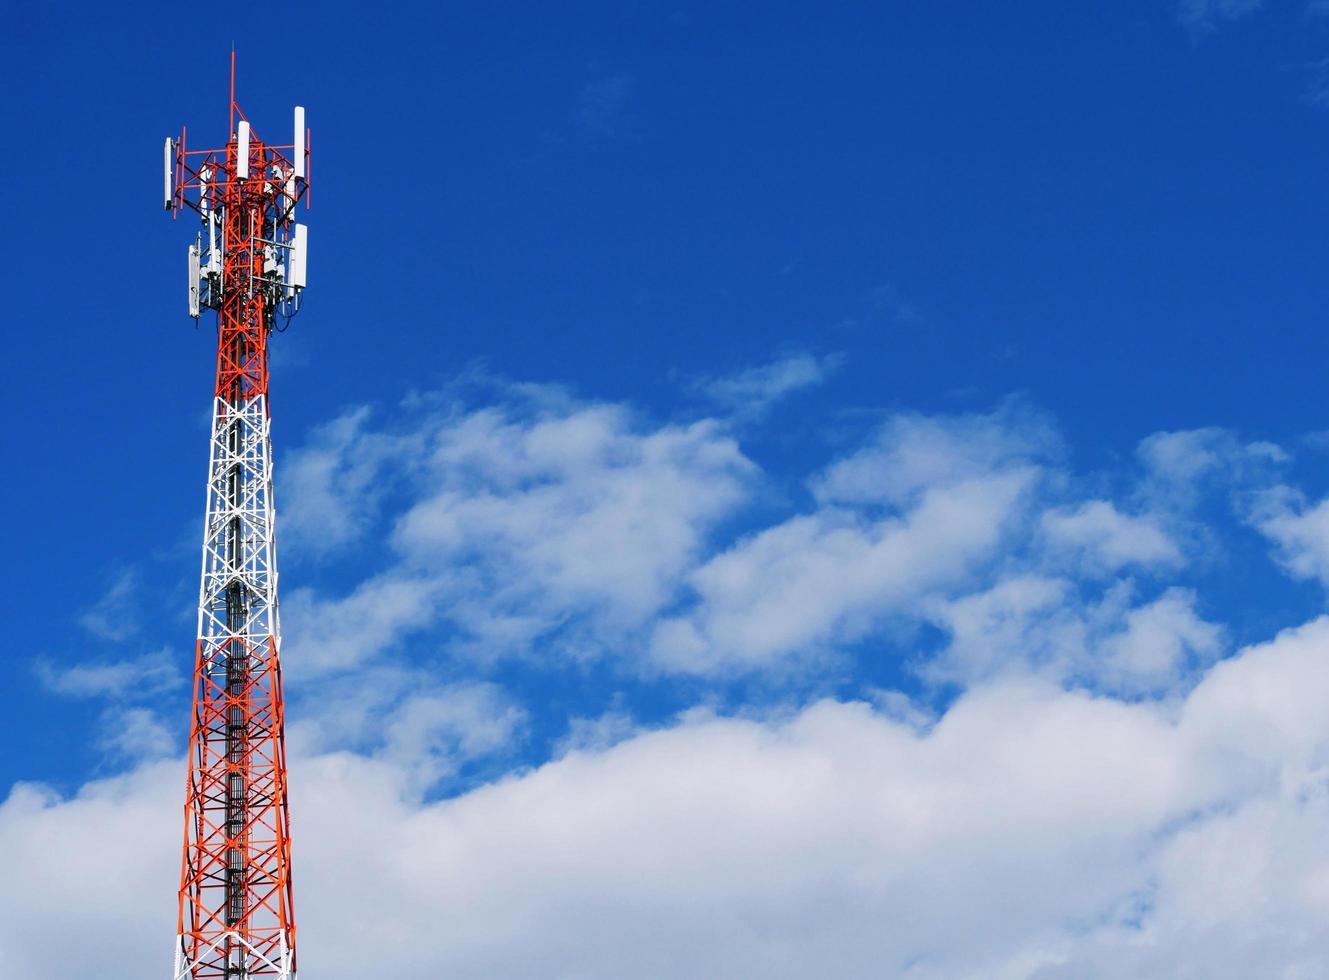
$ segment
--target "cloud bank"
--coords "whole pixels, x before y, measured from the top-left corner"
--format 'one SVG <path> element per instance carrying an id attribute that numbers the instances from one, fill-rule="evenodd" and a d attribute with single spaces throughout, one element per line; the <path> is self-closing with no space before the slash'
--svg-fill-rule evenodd
<path id="1" fill-rule="evenodd" d="M 310 576 L 324 562 L 360 570 L 350 582 L 290 590 L 284 607 L 292 706 L 291 738 L 302 965 L 310 976 L 606 977 L 1225 978 L 1321 976 L 1329 967 L 1329 848 L 1322 830 L 1329 815 L 1329 619 L 1315 618 L 1244 646 L 1205 599 L 1203 573 L 1231 537 L 1267 541 L 1270 567 L 1310 581 L 1323 580 L 1322 508 L 1289 483 L 1284 450 L 1215 430 L 1155 434 L 1109 473 L 1076 472 L 1052 420 L 1016 401 L 979 414 L 886 416 L 789 483 L 778 479 L 741 445 L 751 411 L 691 420 L 650 420 L 627 405 L 580 400 L 554 389 L 508 385 L 478 404 L 445 392 L 390 410 L 357 408 L 328 424 L 284 461 L 282 529 Z M 36 783 L 14 786 L 0 807 L 0 845 L 12 860 L 0 900 L 0 974 L 41 979 L 79 975 L 129 980 L 167 949 L 174 922 L 182 764 L 145 738 L 120 748 L 118 772 L 63 796 Z M 53 691 L 126 709 L 123 659 L 40 669 Z M 509 684 L 514 671 L 527 678 L 590 678 L 588 696 L 551 731 L 542 688 Z M 641 692 L 664 690 L 690 706 L 648 723 Z M 68 950 L 70 920 L 89 941 Z"/>

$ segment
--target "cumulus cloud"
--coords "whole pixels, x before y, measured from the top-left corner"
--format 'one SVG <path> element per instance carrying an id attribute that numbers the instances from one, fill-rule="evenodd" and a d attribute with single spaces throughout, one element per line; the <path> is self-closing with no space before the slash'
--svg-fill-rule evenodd
<path id="1" fill-rule="evenodd" d="M 835 644 L 854 641 L 890 615 L 917 614 L 920 601 L 933 592 L 961 587 L 992 556 L 1021 517 L 1056 440 L 1042 420 L 1010 407 L 996 413 L 944 419 L 903 416 L 888 421 L 869 446 L 834 463 L 810 482 L 817 508 L 753 533 L 699 566 L 687 579 L 694 599 L 685 612 L 661 620 L 651 640 L 650 659 L 662 669 L 705 674 L 783 665 L 788 659 L 807 659 Z"/>
<path id="2" fill-rule="evenodd" d="M 1204 620 L 1195 612 L 1196 595 L 1180 588 L 1171 588 L 1155 601 L 1129 610 L 1124 617 L 1124 627 L 1104 638 L 1092 670 L 1106 687 L 1129 694 L 1175 690 L 1190 668 L 1215 661 L 1222 651 L 1223 631 L 1219 625 Z"/>
<path id="3" fill-rule="evenodd" d="M 413 695 L 406 699 L 383 719 L 384 756 L 395 761 L 398 767 L 409 774 L 409 783 L 422 792 L 456 771 L 463 762 L 483 757 L 508 747 L 525 721 L 527 712 L 507 699 L 497 686 L 490 684 L 461 684 Z"/>
<path id="4" fill-rule="evenodd" d="M 283 500 L 312 557 L 365 544 L 364 572 L 336 592 L 298 588 L 283 599 L 302 962 L 318 976 L 655 977 L 691 976 L 977 978 L 1320 975 L 1329 964 L 1321 923 L 1329 905 L 1329 845 L 1321 844 L 1329 741 L 1329 621 L 1318 620 L 1228 656 L 1228 628 L 1210 620 L 1190 574 L 1189 532 L 1206 494 L 1242 512 L 1275 540 L 1291 573 L 1318 576 L 1316 506 L 1269 484 L 1283 451 L 1212 429 L 1146 438 L 1125 474 L 1075 474 L 1051 421 L 1017 402 L 968 416 L 896 415 L 819 467 L 785 500 L 723 419 L 649 421 L 622 405 L 580 400 L 551 388 L 509 386 L 488 406 L 427 395 L 392 413 L 351 410 L 300 448 Z M 0 847 L 15 857 L 0 895 L 0 975 L 136 977 L 170 938 L 183 762 L 162 762 L 167 731 L 128 694 L 152 661 L 38 667 L 51 692 L 106 700 L 102 732 L 125 771 L 67 794 L 24 783 L 0 803 Z M 54 959 L 48 953 L 72 919 L 89 939 Z M 751 678 L 770 686 L 747 700 L 731 692 Z M 115 903 L 85 879 L 115 882 Z"/>
<path id="5" fill-rule="evenodd" d="M 1255 498 L 1251 508 L 1251 516 L 1253 524 L 1274 543 L 1278 560 L 1289 573 L 1298 578 L 1316 580 L 1329 587 L 1329 498 L 1310 505 L 1301 493 L 1291 488 L 1283 486 L 1269 489 Z"/>
<path id="6" fill-rule="evenodd" d="M 1266 484 L 1289 459 L 1287 452 L 1277 445 L 1264 441 L 1243 442 L 1230 430 L 1211 428 L 1160 432 L 1143 439 L 1137 448 L 1137 456 L 1145 471 L 1140 494 L 1155 506 L 1181 510 L 1191 507 L 1216 483 L 1228 487 L 1248 487 Z"/>
<path id="7" fill-rule="evenodd" d="M 174 728 L 168 727 L 157 713 L 146 707 L 111 707 L 102 712 L 100 723 L 102 735 L 100 742 L 108 758 L 116 761 L 133 763 L 143 760 L 164 758 L 172 755 L 176 750 L 178 733 Z"/>
<path id="8" fill-rule="evenodd" d="M 412 630 L 432 621 L 437 615 L 436 604 L 441 585 L 429 579 L 389 574 L 376 575 L 359 583 L 349 594 L 332 597 L 320 595 L 308 588 L 294 589 L 282 604 L 284 631 L 292 639 L 283 645 L 287 661 L 297 675 L 353 668 L 383 652 Z"/>
<path id="9" fill-rule="evenodd" d="M 382 664 L 330 679 L 321 677 L 309 688 L 316 696 L 295 698 L 290 742 L 302 756 L 351 751 L 369 758 L 390 760 L 411 775 L 411 783 L 420 794 L 432 790 L 472 762 L 508 754 L 520 743 L 529 717 L 526 710 L 497 685 L 475 680 L 444 682 L 426 670 Z"/>
<path id="10" fill-rule="evenodd" d="M 1328 751 L 1329 623 L 1321 619 L 1215 666 L 1180 704 L 1126 701 L 1026 679 L 979 684 L 923 730 L 858 702 L 820 701 L 792 714 L 739 718 L 692 712 L 667 729 L 640 732 L 607 748 L 591 747 L 452 799 L 421 802 L 406 758 L 334 753 L 294 759 L 304 964 L 330 980 L 372 973 L 509 977 L 733 976 L 1080 977 L 1315 975 L 1329 966 L 1329 945 L 1320 926 L 1329 903 L 1329 848 L 1320 829 L 1329 813 L 1323 773 Z M 0 807 L 0 842 L 12 859 L 0 905 L 0 967 L 33 980 L 78 974 L 128 980 L 163 947 L 174 873 L 179 766 L 152 764 L 64 799 L 38 787 L 18 787 Z M 48 955 L 70 915 L 90 940 Z M 78 884 L 90 870 L 115 883 L 119 902 Z M 143 900 L 162 904 L 160 917 L 139 915 Z"/>
<path id="11" fill-rule="evenodd" d="M 1122 514 L 1111 501 L 1095 500 L 1072 507 L 1051 509 L 1042 516 L 1042 529 L 1052 549 L 1074 558 L 1084 570 L 1114 572 L 1128 565 L 1175 565 L 1183 560 L 1182 552 L 1156 517 Z"/>
<path id="12" fill-rule="evenodd" d="M 345 669 L 381 654 L 415 631 L 448 627 L 447 649 L 485 660 L 528 653 L 537 639 L 555 643 L 567 656 L 601 657 L 673 600 L 682 575 L 698 561 L 714 528 L 747 500 L 756 469 L 718 421 L 646 425 L 622 405 L 578 402 L 552 390 L 527 385 L 496 406 L 469 410 L 427 401 L 403 424 L 378 430 L 366 427 L 367 412 L 358 410 L 315 435 L 312 448 L 295 452 L 299 472 L 291 487 L 296 527 L 332 527 L 334 540 L 376 526 L 393 547 L 389 566 L 341 596 L 294 590 L 283 603 L 284 620 L 296 669 Z M 396 506 L 379 514 L 380 488 L 398 486 Z M 358 474 L 348 487 L 335 478 L 346 471 Z"/>
<path id="13" fill-rule="evenodd" d="M 604 618 L 636 623 L 668 601 L 673 581 L 701 549 L 706 531 L 744 499 L 745 479 L 753 469 L 734 442 L 710 421 L 638 432 L 623 408 L 602 405 L 582 407 L 564 414 L 520 421 L 494 412 L 479 412 L 438 433 L 430 463 L 430 487 L 398 521 L 393 538 L 401 554 L 422 569 L 466 569 L 478 576 L 490 609 L 522 608 L 549 624 L 576 609 L 595 610 Z M 482 627 L 459 608 L 456 612 L 480 633 Z"/>
<path id="14" fill-rule="evenodd" d="M 990 413 L 949 416 L 927 416 L 904 412 L 887 420 L 866 446 L 835 462 L 810 482 L 815 496 L 820 503 L 832 505 L 884 505 L 898 507 L 916 500 L 921 494 L 940 486 L 949 486 L 1031 463 L 1045 463 L 1057 457 L 1060 441 L 1050 421 L 1015 400 Z"/>
<path id="15" fill-rule="evenodd" d="M 1003 676 L 1034 674 L 1054 683 L 1086 685 L 1093 689 L 1128 696 L 1173 694 L 1223 653 L 1224 632 L 1221 626 L 1204 620 L 1194 609 L 1198 598 L 1188 590 L 1172 587 L 1153 600 L 1139 602 L 1132 582 L 1123 579 L 1096 597 L 1086 597 L 1071 579 L 1018 573 L 1003 577 L 988 589 L 956 598 L 930 601 L 927 612 L 930 621 L 948 635 L 948 643 L 919 669 L 933 681 L 969 686 Z"/>
<path id="16" fill-rule="evenodd" d="M 170 972 L 160 931 L 174 932 L 174 890 L 178 888 L 180 820 L 185 769 L 182 759 L 143 764 L 123 776 L 87 783 L 71 797 L 61 797 L 48 787 L 23 782 L 12 787 L 0 807 L 0 843 L 10 854 L 0 901 L 0 976 L 46 980 L 75 973 L 124 980 L 143 972 L 143 964 L 163 963 L 162 973 Z M 87 942 L 69 942 L 71 913 L 89 930 Z"/>
<path id="17" fill-rule="evenodd" d="M 574 716 L 568 719 L 568 732 L 555 747 L 554 758 L 575 750 L 605 750 L 643 730 L 634 720 L 629 712 L 619 703 L 594 718 Z"/>
<path id="18" fill-rule="evenodd" d="M 283 502 L 289 497 L 297 506 L 282 509 L 280 516 L 283 543 L 317 556 L 359 539 L 373 523 L 386 490 L 410 468 L 404 464 L 421 448 L 422 432 L 396 433 L 370 429 L 371 410 L 363 405 L 314 430 L 307 443 L 282 458 L 279 469 Z"/>
<path id="19" fill-rule="evenodd" d="M 662 620 L 652 640 L 651 658 L 662 667 L 696 673 L 720 672 L 732 667 L 773 666 L 786 656 L 812 653 L 835 639 L 853 639 L 871 627 L 878 618 L 918 600 L 930 590 L 957 583 L 996 549 L 1022 495 L 1029 489 L 1033 474 L 1017 470 L 930 489 L 905 513 L 873 520 L 852 511 L 833 508 L 794 518 L 744 540 L 696 570 L 689 581 L 698 599 L 689 615 Z"/>
<path id="20" fill-rule="evenodd" d="M 553 388 L 510 386 L 499 403 L 478 409 L 424 397 L 421 410 L 374 428 L 360 409 L 318 432 L 296 460 L 317 459 L 293 486 L 298 523 L 373 531 L 392 545 L 386 566 L 341 595 L 295 589 L 283 605 L 293 671 L 347 670 L 431 635 L 442 655 L 490 663 L 539 649 L 563 662 L 612 658 L 636 673 L 717 677 L 757 671 L 795 672 L 822 665 L 890 621 L 937 624 L 954 635 L 949 654 L 930 674 L 954 679 L 985 674 L 987 661 L 1050 664 L 1049 643 L 1064 652 L 1070 637 L 1042 623 L 1038 643 L 1021 623 L 1032 615 L 1098 638 L 1110 629 L 1088 623 L 1089 609 L 1104 622 L 1134 606 L 1076 590 L 1109 588 L 1125 572 L 1159 578 L 1186 565 L 1193 496 L 1230 478 L 1246 485 L 1284 459 L 1276 446 L 1241 442 L 1223 429 L 1158 434 L 1143 441 L 1130 504 L 1078 492 L 1053 423 L 1016 399 L 988 413 L 944 416 L 898 415 L 807 479 L 808 505 L 772 521 L 742 523 L 743 513 L 762 496 L 764 475 L 718 419 L 650 424 L 621 405 L 579 401 Z M 986 623 L 984 643 L 968 640 L 971 620 Z M 1050 590 L 1059 611 L 1055 616 L 1033 593 Z M 1024 636 L 1024 655 L 1016 654 L 1005 633 Z M 342 471 L 360 474 L 343 487 L 332 478 Z M 746 387 L 786 375 L 773 368 Z M 1139 599 L 1158 598 L 1158 588 L 1140 586 Z M 742 530 L 728 539 L 717 532 L 727 523 Z M 1074 658 L 1083 674 L 1088 651 Z"/>

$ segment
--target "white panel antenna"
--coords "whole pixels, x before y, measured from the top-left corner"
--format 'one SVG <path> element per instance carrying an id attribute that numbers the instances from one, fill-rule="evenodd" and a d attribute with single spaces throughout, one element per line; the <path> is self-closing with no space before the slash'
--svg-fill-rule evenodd
<path id="1" fill-rule="evenodd" d="M 216 241 L 216 220 L 215 213 L 209 213 L 208 217 L 209 233 L 209 246 L 207 267 L 206 271 L 210 274 L 220 274 L 222 270 L 222 257 Z"/>
<path id="2" fill-rule="evenodd" d="M 248 179 L 249 172 L 250 124 L 243 120 L 238 123 L 237 130 L 237 145 L 236 174 L 239 179 Z"/>
<path id="3" fill-rule="evenodd" d="M 294 110 L 294 133 L 292 161 L 294 165 L 294 177 L 301 181 L 306 180 L 305 157 L 306 146 L 305 141 L 306 132 L 305 117 L 305 108 L 297 105 Z"/>
<path id="4" fill-rule="evenodd" d="M 189 245 L 188 260 L 189 289 L 188 293 L 189 315 L 197 320 L 200 316 L 200 245 L 196 239 L 196 243 Z"/>
<path id="5" fill-rule="evenodd" d="M 303 289 L 307 284 L 307 260 L 308 256 L 307 247 L 307 226 L 296 222 L 294 230 L 289 266 L 289 285 L 297 289 Z"/>
<path id="6" fill-rule="evenodd" d="M 164 192 L 165 210 L 171 210 L 173 201 L 173 140 L 168 136 L 165 141 L 164 154 Z"/>

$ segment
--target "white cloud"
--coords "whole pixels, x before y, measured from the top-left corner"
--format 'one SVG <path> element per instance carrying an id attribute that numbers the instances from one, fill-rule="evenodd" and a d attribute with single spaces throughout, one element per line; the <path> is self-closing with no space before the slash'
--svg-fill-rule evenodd
<path id="1" fill-rule="evenodd" d="M 283 661 L 297 675 L 353 668 L 383 652 L 411 631 L 432 622 L 438 616 L 436 607 L 440 585 L 432 579 L 383 574 L 361 582 L 347 595 L 335 598 L 322 597 L 307 588 L 293 589 L 282 602 L 283 631 L 288 640 L 283 642 Z"/>
<path id="2" fill-rule="evenodd" d="M 639 733 L 606 749 L 588 748 L 449 800 L 421 802 L 413 792 L 410 760 L 339 752 L 293 760 L 302 961 L 326 980 L 374 975 L 653 977 L 692 976 L 978 978 L 1201 976 L 1215 980 L 1320 974 L 1329 964 L 1323 917 L 1329 909 L 1329 846 L 1324 839 L 1329 681 L 1329 621 L 1321 620 L 1218 664 L 1181 703 L 1126 702 L 1026 680 L 979 685 L 923 731 L 858 703 L 820 702 L 790 716 L 740 719 L 693 714 L 671 729 Z M 174 886 L 180 765 L 150 765 L 62 800 L 39 788 L 19 787 L 0 808 L 0 845 L 11 858 L 0 900 L 0 969 L 33 980 L 79 975 L 126 980 L 162 954 Z M 57 943 L 72 918 L 87 941 Z M 86 881 L 116 881 L 115 903 Z"/>
<path id="3" fill-rule="evenodd" d="M 947 646 L 922 669 L 934 681 L 971 684 L 1005 673 L 1047 672 L 1059 679 L 1087 660 L 1091 612 L 1078 601 L 1072 582 L 1040 575 L 1018 573 L 1002 578 L 987 589 L 952 598 L 935 598 L 924 604 L 930 621 L 949 635 Z"/>
<path id="4" fill-rule="evenodd" d="M 118 572 L 105 593 L 92 605 L 81 612 L 78 617 L 79 624 L 89 633 L 99 639 L 117 642 L 127 640 L 138 631 L 137 608 L 134 600 L 139 587 L 139 576 L 137 570 L 131 567 Z"/>
<path id="5" fill-rule="evenodd" d="M 1013 400 L 992 413 L 933 417 L 904 413 L 889 419 L 867 446 L 836 462 L 811 482 L 815 497 L 821 504 L 906 506 L 930 489 L 952 485 L 1032 462 L 1045 462 L 1057 454 L 1060 443 L 1050 422 Z"/>
<path id="6" fill-rule="evenodd" d="M 372 430 L 359 410 L 318 433 L 311 448 L 295 452 L 299 472 L 291 485 L 296 527 L 333 528 L 328 540 L 345 541 L 382 519 L 391 522 L 391 564 L 343 596 L 318 595 L 306 589 L 288 592 L 282 609 L 293 669 L 345 669 L 384 653 L 413 632 L 445 625 L 451 630 L 447 649 L 482 660 L 527 653 L 537 638 L 556 643 L 565 655 L 593 658 L 626 645 L 628 636 L 673 599 L 685 572 L 696 564 L 713 529 L 747 500 L 756 469 L 717 421 L 645 426 L 622 406 L 576 402 L 552 388 L 510 386 L 501 405 L 469 412 L 425 398 L 405 425 Z M 398 488 L 396 508 L 378 514 L 384 485 Z M 337 474 L 356 473 L 349 483 L 340 483 Z"/>
<path id="7" fill-rule="evenodd" d="M 1329 587 L 1329 498 L 1309 506 L 1301 494 L 1287 487 L 1277 487 L 1258 495 L 1253 502 L 1251 520 L 1276 546 L 1276 557 L 1285 569 L 1296 578 L 1315 579 Z"/>
<path id="8" fill-rule="evenodd" d="M 889 616 L 918 615 L 925 596 L 962 587 L 993 557 L 1024 515 L 1057 440 L 1043 421 L 1011 404 L 994 414 L 941 418 L 902 416 L 888 421 L 868 447 L 836 462 L 810 482 L 817 508 L 753 533 L 699 566 L 687 578 L 694 600 L 685 611 L 659 622 L 651 642 L 650 661 L 663 670 L 710 674 L 757 668 L 785 668 L 861 637 Z"/>
<path id="9" fill-rule="evenodd" d="M 422 792 L 443 778 L 454 774 L 462 763 L 488 755 L 508 747 L 526 720 L 526 712 L 506 698 L 497 686 L 490 684 L 461 684 L 411 696 L 381 720 L 385 745 L 382 754 L 410 774 L 408 782 Z"/>
<path id="10" fill-rule="evenodd" d="M 1211 428 L 1156 433 L 1142 440 L 1137 448 L 1137 456 L 1146 471 L 1141 494 L 1153 505 L 1183 510 L 1194 505 L 1208 485 L 1219 482 L 1230 489 L 1267 482 L 1270 475 L 1290 458 L 1280 446 L 1264 441 L 1241 442 L 1230 430 Z"/>
<path id="11" fill-rule="evenodd" d="M 763 415 L 779 400 L 796 391 L 823 383 L 829 375 L 840 367 L 844 359 L 839 353 L 821 357 L 804 353 L 789 356 L 773 362 L 726 376 L 702 379 L 696 383 L 695 389 L 742 420 L 753 420 Z"/>
<path id="12" fill-rule="evenodd" d="M 34 669 L 43 686 L 50 692 L 68 697 L 125 699 L 148 698 L 184 685 L 185 679 L 179 667 L 180 652 L 163 649 L 133 658 L 110 661 L 81 662 L 72 664 L 58 663 L 48 657 L 37 658 Z"/>
<path id="13" fill-rule="evenodd" d="M 282 502 L 293 501 L 295 506 L 279 509 L 280 531 L 283 543 L 316 556 L 359 539 L 372 524 L 386 489 L 411 472 L 410 459 L 421 452 L 421 433 L 392 433 L 369 430 L 370 409 L 361 405 L 313 431 L 307 444 L 282 457 L 278 469 Z"/>
<path id="14" fill-rule="evenodd" d="M 1017 572 L 998 580 L 991 588 L 954 599 L 932 599 L 926 612 L 932 623 L 946 632 L 950 641 L 919 669 L 930 680 L 968 686 L 1003 676 L 1037 675 L 1049 682 L 1087 684 L 1094 689 L 1130 696 L 1175 694 L 1223 652 L 1223 628 L 1202 619 L 1195 611 L 1196 595 L 1174 586 L 1152 601 L 1136 604 L 1135 588 L 1129 580 L 1117 582 L 1096 598 L 1085 596 L 1071 580 Z"/>
<path id="15" fill-rule="evenodd" d="M 1205 473 L 1262 472 L 1283 458 L 1276 446 L 1240 443 L 1223 429 L 1159 434 L 1142 442 L 1143 487 L 1128 511 L 1109 498 L 1078 499 L 1053 425 L 1016 399 L 985 415 L 892 417 L 862 446 L 835 460 L 810 479 L 811 508 L 755 527 L 726 543 L 713 532 L 756 500 L 762 475 L 718 421 L 646 426 L 622 405 L 579 402 L 555 388 L 507 386 L 500 404 L 476 410 L 424 397 L 404 421 L 369 428 L 364 410 L 321 430 L 296 459 L 319 460 L 303 483 L 315 502 L 300 520 L 335 527 L 391 529 L 389 565 L 342 596 L 290 591 L 284 606 L 291 670 L 344 670 L 389 654 L 416 634 L 437 635 L 440 655 L 487 662 L 540 649 L 564 661 L 612 656 L 635 670 L 712 676 L 771 669 L 781 673 L 821 664 L 891 620 L 935 623 L 955 633 L 947 658 L 929 671 L 936 678 L 987 676 L 989 662 L 1052 665 L 1045 648 L 1064 650 L 1078 631 L 1076 670 L 1104 680 L 1106 672 L 1086 666 L 1132 604 L 1086 596 L 1074 617 L 1067 611 L 1072 584 L 1105 579 L 1128 568 L 1159 573 L 1180 568 L 1187 561 L 1173 528 L 1194 534 L 1177 515 L 1178 493 L 1195 493 Z M 1002 612 L 1024 585 L 1053 590 L 1058 624 L 1037 621 L 1042 607 Z M 333 493 L 321 481 L 353 469 L 360 474 Z M 396 487 L 390 506 L 380 507 L 384 486 Z M 1014 656 L 1016 634 L 1027 650 Z"/>
<path id="16" fill-rule="evenodd" d="M 642 731 L 630 714 L 619 705 L 593 718 L 573 717 L 568 720 L 568 734 L 555 746 L 554 757 L 560 757 L 572 751 L 603 751 Z"/>
<path id="17" fill-rule="evenodd" d="M 141 707 L 126 708 L 113 706 L 103 711 L 99 724 L 102 732 L 100 743 L 110 757 L 119 761 L 137 762 L 143 760 L 153 760 L 171 756 L 175 751 L 177 742 L 175 729 L 167 727 L 154 711 Z"/>
<path id="18" fill-rule="evenodd" d="M 186 690 L 186 680 L 180 665 L 185 659 L 168 648 L 134 658 L 63 665 L 45 657 L 35 660 L 33 666 L 37 678 L 47 691 L 63 697 L 104 702 L 96 723 L 97 733 L 92 743 L 102 763 L 122 767 L 168 756 L 176 750 L 178 732 L 166 726 L 153 708 L 145 705 L 171 693 L 180 694 Z"/>
<path id="19" fill-rule="evenodd" d="M 0 806 L 0 845 L 7 851 L 7 868 L 0 894 L 0 976 L 33 980 L 80 975 L 126 980 L 162 963 L 161 973 L 169 973 L 168 938 L 163 942 L 160 931 L 174 932 L 174 894 L 179 882 L 183 761 L 150 763 L 115 778 L 86 784 L 71 798 L 61 798 L 45 786 L 17 783 Z M 71 915 L 86 928 L 85 941 L 69 942 Z"/>
<path id="20" fill-rule="evenodd" d="M 688 615 L 663 620 L 652 639 L 651 657 L 662 668 L 703 674 L 759 666 L 771 667 L 792 656 L 805 656 L 832 642 L 854 640 L 887 614 L 906 611 L 930 590 L 959 584 L 998 547 L 1022 497 L 1033 484 L 1034 472 L 1027 468 L 931 489 L 905 514 L 870 520 L 852 511 L 829 507 L 809 516 L 796 517 L 745 540 L 702 565 L 690 578 L 698 603 Z"/>
<path id="21" fill-rule="evenodd" d="M 510 750 L 520 738 L 528 718 L 525 711 L 494 684 L 474 681 L 444 682 L 426 670 L 382 663 L 330 678 L 315 678 L 292 687 L 309 695 L 295 698 L 290 740 L 295 750 L 307 756 L 345 751 L 396 761 L 415 774 L 415 783 L 422 792 L 455 773 L 462 764 Z"/>
<path id="22" fill-rule="evenodd" d="M 1215 661 L 1222 651 L 1223 631 L 1218 625 L 1203 620 L 1195 613 L 1195 595 L 1180 588 L 1171 588 L 1155 601 L 1132 609 L 1125 614 L 1125 628 L 1103 639 L 1093 673 L 1109 688 L 1130 694 L 1175 690 L 1191 668 Z"/>
<path id="23" fill-rule="evenodd" d="M 1042 516 L 1042 529 L 1052 549 L 1077 560 L 1082 571 L 1116 571 L 1127 565 L 1151 566 L 1180 564 L 1183 560 L 1181 552 L 1157 518 L 1124 514 L 1108 500 L 1095 500 L 1074 506 L 1049 510 Z"/>
<path id="24" fill-rule="evenodd" d="M 352 411 L 297 452 L 290 507 L 311 554 L 363 540 L 386 543 L 380 566 L 335 597 L 300 588 L 284 596 L 301 953 L 307 972 L 331 980 L 363 976 L 652 977 L 689 976 L 975 978 L 1321 975 L 1329 965 L 1329 845 L 1321 843 L 1329 758 L 1329 621 L 1318 621 L 1214 665 L 1227 640 L 1193 591 L 1157 579 L 1187 567 L 1174 527 L 1203 487 L 1264 487 L 1282 452 L 1217 430 L 1159 434 L 1141 444 L 1144 481 L 1117 501 L 1067 470 L 1053 426 L 1015 402 L 983 416 L 898 416 L 808 480 L 804 499 L 771 518 L 760 472 L 721 421 L 649 424 L 621 406 L 577 401 L 551 388 L 508 386 L 499 404 L 479 410 L 422 397 L 398 420 Z M 136 978 L 170 941 L 183 764 L 155 761 L 171 744 L 157 719 L 129 699 L 152 665 L 129 661 L 39 670 L 53 691 L 110 700 L 99 731 L 131 771 L 66 797 L 20 785 L 0 807 L 0 849 L 12 856 L 0 897 L 0 976 Z M 612 668 L 688 673 L 664 700 L 720 704 L 734 674 L 788 693 L 789 703 L 740 704 L 730 716 L 696 708 L 653 728 L 591 658 L 613 656 Z M 497 685 L 499 654 L 535 655 L 566 673 L 598 674 L 598 702 L 549 724 L 563 691 L 536 706 Z M 798 669 L 843 664 L 855 643 L 916 672 L 927 698 L 862 685 L 863 702 L 798 702 L 843 675 Z M 1258 516 L 1292 548 L 1319 533 L 1300 498 L 1265 494 Z M 507 774 L 448 798 L 473 773 L 508 765 Z M 934 696 L 941 681 L 957 685 L 953 704 Z M 60 943 L 71 920 L 86 942 Z"/>
<path id="25" fill-rule="evenodd" d="M 500 609 L 521 608 L 551 624 L 574 610 L 593 610 L 606 619 L 635 625 L 670 599 L 674 581 L 699 553 L 707 531 L 745 499 L 745 483 L 753 468 L 732 440 L 710 421 L 637 432 L 626 412 L 614 406 L 587 406 L 562 414 L 519 420 L 494 412 L 476 413 L 436 434 L 428 490 L 399 520 L 393 538 L 399 550 L 413 565 L 430 570 L 465 567 L 479 576 L 485 604 Z M 479 631 L 480 625 L 460 606 L 453 612 Z"/>

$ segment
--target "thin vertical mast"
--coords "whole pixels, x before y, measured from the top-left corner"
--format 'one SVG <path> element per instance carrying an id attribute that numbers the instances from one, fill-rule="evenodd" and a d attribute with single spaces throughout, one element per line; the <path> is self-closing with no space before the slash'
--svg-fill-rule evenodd
<path id="1" fill-rule="evenodd" d="M 235 133 L 235 109 L 236 105 L 235 96 L 235 75 L 236 55 L 234 46 L 232 46 L 230 57 L 230 91 L 228 104 L 229 118 L 228 131 L 231 135 Z"/>

